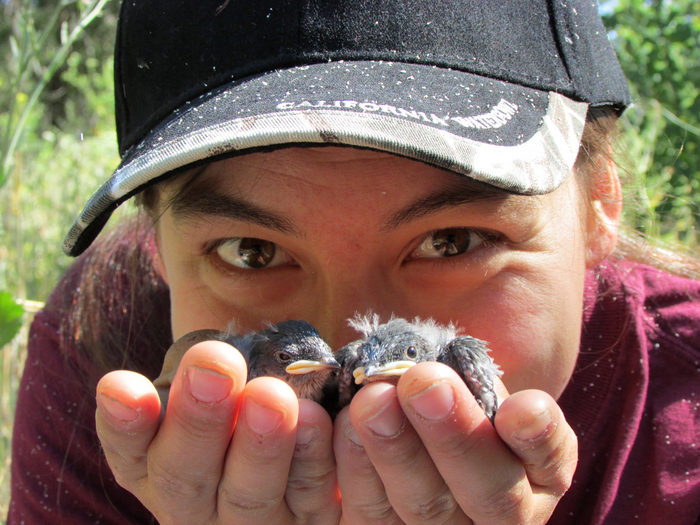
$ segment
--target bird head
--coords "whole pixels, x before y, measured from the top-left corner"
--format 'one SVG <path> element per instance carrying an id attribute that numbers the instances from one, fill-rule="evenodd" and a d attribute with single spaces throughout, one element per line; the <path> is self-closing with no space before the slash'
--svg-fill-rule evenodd
<path id="1" fill-rule="evenodd" d="M 377 326 L 368 338 L 357 347 L 357 360 L 353 373 L 356 385 L 379 380 L 397 381 L 402 374 L 411 367 L 420 362 L 427 361 L 434 361 L 437 357 L 437 348 L 414 329 L 414 325 L 403 319 L 395 318 L 383 325 Z"/>
<path id="2" fill-rule="evenodd" d="M 323 386 L 340 367 L 334 357 L 331 349 L 315 328 L 307 322 L 293 320 L 279 323 L 253 335 L 254 355 L 251 355 L 250 369 L 258 376 L 263 375 L 276 377 L 285 381 L 293 388 L 299 397 L 314 399 L 318 397 Z"/>

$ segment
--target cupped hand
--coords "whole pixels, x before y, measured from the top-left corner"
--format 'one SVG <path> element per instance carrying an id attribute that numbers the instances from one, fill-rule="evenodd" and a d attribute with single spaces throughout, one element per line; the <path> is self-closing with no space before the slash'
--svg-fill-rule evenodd
<path id="1" fill-rule="evenodd" d="M 554 399 L 544 392 L 533 390 L 519 392 L 504 398 L 492 426 L 465 385 L 451 369 L 438 363 L 422 363 L 411 368 L 402 376 L 397 386 L 386 383 L 374 383 L 361 388 L 349 407 L 341 412 L 335 422 L 334 444 L 339 485 L 343 496 L 343 523 L 352 524 L 392 523 L 489 524 L 541 524 L 547 521 L 559 500 L 570 486 L 577 461 L 577 440 Z"/>
<path id="2" fill-rule="evenodd" d="M 134 494 L 154 515 L 160 524 L 249 523 L 339 523 L 340 505 L 332 446 L 332 422 L 323 409 L 311 401 L 299 400 L 284 382 L 271 378 L 258 378 L 246 383 L 246 365 L 242 355 L 223 342 L 207 341 L 193 346 L 183 358 L 171 388 L 165 417 L 160 417 L 160 402 L 156 390 L 148 379 L 134 372 L 118 371 L 105 375 L 98 384 L 96 422 L 98 434 L 108 462 L 119 484 Z"/>

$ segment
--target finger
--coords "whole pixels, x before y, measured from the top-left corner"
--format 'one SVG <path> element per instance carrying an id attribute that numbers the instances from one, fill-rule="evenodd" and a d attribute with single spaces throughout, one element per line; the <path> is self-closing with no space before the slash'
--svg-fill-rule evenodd
<path id="1" fill-rule="evenodd" d="M 291 463 L 296 443 L 296 431 L 299 404 L 294 391 L 285 383 L 272 377 L 258 377 L 248 383 L 244 391 L 239 418 L 227 460 L 223 479 L 218 491 L 218 514 L 223 523 L 285 523 L 293 521 L 293 516 L 285 501 L 285 495 Z"/>
<path id="2" fill-rule="evenodd" d="M 382 482 L 367 454 L 358 435 L 354 429 L 350 418 L 349 407 L 345 407 L 337 416 L 334 423 L 334 448 L 337 465 L 338 484 L 342 495 L 342 523 L 346 525 L 379 523 L 388 525 L 402 523 L 388 499 Z"/>
<path id="3" fill-rule="evenodd" d="M 338 523 L 340 518 L 340 494 L 338 489 L 332 439 L 333 433 L 333 425 L 327 412 L 315 402 L 305 399 L 299 399 L 299 414 L 296 432 L 295 448 L 290 468 L 285 500 L 299 523 Z"/>
<path id="4" fill-rule="evenodd" d="M 406 419 L 397 397 L 396 386 L 381 382 L 364 386 L 354 398 L 350 408 L 351 419 L 369 457 L 383 483 L 388 498 L 399 517 L 407 524 L 456 523 L 468 523 L 467 518 L 455 500 L 420 438 L 410 423 Z"/>
<path id="5" fill-rule="evenodd" d="M 165 417 L 148 450 L 148 483 L 154 508 L 150 510 L 161 520 L 170 522 L 175 515 L 180 522 L 196 522 L 208 518 L 215 510 L 217 488 L 223 472 L 225 458 L 233 430 L 241 394 L 246 382 L 246 364 L 241 354 L 220 341 L 206 341 L 193 346 L 183 357 L 170 389 L 169 400 Z"/>
<path id="6" fill-rule="evenodd" d="M 551 495 L 557 498 L 561 497 L 571 485 L 577 461 L 577 439 L 573 431 L 566 422 L 562 412 L 554 399 L 544 392 L 536 390 L 519 391 L 504 400 L 496 416 L 495 427 L 502 439 L 520 459 L 535 491 Z"/>
<path id="7" fill-rule="evenodd" d="M 137 491 L 147 477 L 147 450 L 159 426 L 160 403 L 154 387 L 146 377 L 131 371 L 114 371 L 104 376 L 97 385 L 96 430 L 109 465 L 119 485 L 133 492 Z"/>
<path id="8" fill-rule="evenodd" d="M 398 397 L 408 419 L 420 436 L 435 464 L 459 505 L 468 517 L 477 523 L 529 523 L 540 506 L 534 499 L 525 471 L 518 458 L 502 441 L 464 383 L 452 369 L 439 363 L 421 363 L 411 368 L 403 375 L 398 384 Z"/>

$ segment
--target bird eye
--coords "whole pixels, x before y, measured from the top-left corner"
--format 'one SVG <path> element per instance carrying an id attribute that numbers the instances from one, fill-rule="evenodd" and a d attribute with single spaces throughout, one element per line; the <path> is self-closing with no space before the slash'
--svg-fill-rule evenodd
<path id="1" fill-rule="evenodd" d="M 289 262 L 289 258 L 282 251 L 278 249 L 276 244 L 270 241 L 254 238 L 232 238 L 222 240 L 214 249 L 217 255 L 225 262 L 235 267 L 247 269 L 256 269 L 269 268 L 282 265 Z"/>
<path id="2" fill-rule="evenodd" d="M 412 359 L 416 358 L 417 354 L 417 351 L 415 347 L 413 346 L 411 346 L 406 349 L 406 356 L 411 359 Z"/>
<path id="3" fill-rule="evenodd" d="M 285 352 L 279 351 L 281 352 L 277 352 L 277 357 L 279 361 L 287 363 L 288 362 L 292 361 L 293 358 L 291 354 Z"/>
<path id="4" fill-rule="evenodd" d="M 465 228 L 449 228 L 434 231 L 428 234 L 412 255 L 418 258 L 436 258 L 457 256 L 475 248 L 482 244 L 485 240 L 483 235 L 473 230 Z"/>

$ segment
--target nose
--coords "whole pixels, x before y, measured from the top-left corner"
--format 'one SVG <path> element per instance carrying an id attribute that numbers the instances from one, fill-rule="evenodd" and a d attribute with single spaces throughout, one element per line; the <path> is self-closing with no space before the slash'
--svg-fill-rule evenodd
<path id="1" fill-rule="evenodd" d="M 348 321 L 357 314 L 362 315 L 371 313 L 378 314 L 382 321 L 388 320 L 391 315 L 401 309 L 401 293 L 393 287 L 390 280 L 377 271 L 360 272 L 357 268 L 351 272 L 345 272 L 341 275 L 327 274 L 316 281 L 314 293 L 309 295 L 314 303 L 307 311 L 312 313 L 309 320 L 335 351 L 344 345 L 360 338 L 361 334 L 349 325 Z"/>

